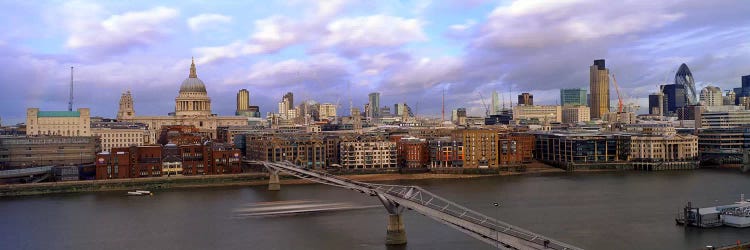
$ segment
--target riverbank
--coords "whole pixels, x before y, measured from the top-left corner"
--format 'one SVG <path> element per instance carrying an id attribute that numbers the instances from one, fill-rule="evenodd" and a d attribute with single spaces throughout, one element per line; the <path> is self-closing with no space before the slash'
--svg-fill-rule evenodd
<path id="1" fill-rule="evenodd" d="M 256 186 L 268 184 L 268 173 L 247 173 L 241 174 L 202 176 L 182 176 L 142 178 L 59 182 L 0 185 L 0 197 L 23 196 L 68 193 L 118 191 L 126 191 L 138 189 L 143 189 L 152 191 L 165 189 L 232 186 Z M 499 174 L 441 174 L 425 173 L 405 174 L 389 173 L 387 174 L 372 174 L 342 175 L 342 177 L 354 180 L 368 182 L 374 182 L 400 180 L 445 179 L 464 179 L 494 176 Z M 546 173 L 560 173 L 566 171 L 541 164 L 529 164 L 524 172 L 502 172 L 498 175 L 506 176 L 511 175 L 524 175 Z M 312 182 L 281 174 L 281 185 L 302 184 L 310 184 Z"/>

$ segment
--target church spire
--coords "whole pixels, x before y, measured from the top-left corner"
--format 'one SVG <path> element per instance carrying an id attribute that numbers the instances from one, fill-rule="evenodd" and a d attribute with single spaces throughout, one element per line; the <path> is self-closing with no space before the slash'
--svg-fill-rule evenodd
<path id="1" fill-rule="evenodd" d="M 194 56 L 192 59 L 190 71 L 189 78 L 197 78 L 196 68 L 195 65 L 194 60 Z"/>

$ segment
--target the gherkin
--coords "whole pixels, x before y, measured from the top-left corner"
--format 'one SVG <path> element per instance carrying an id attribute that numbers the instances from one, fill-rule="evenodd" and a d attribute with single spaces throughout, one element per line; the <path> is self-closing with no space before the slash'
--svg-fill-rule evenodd
<path id="1" fill-rule="evenodd" d="M 686 91 L 685 92 L 686 96 L 685 98 L 689 105 L 693 105 L 697 104 L 696 95 L 695 84 L 693 76 L 690 70 L 684 62 L 679 68 L 675 76 L 675 84 L 684 86 Z"/>

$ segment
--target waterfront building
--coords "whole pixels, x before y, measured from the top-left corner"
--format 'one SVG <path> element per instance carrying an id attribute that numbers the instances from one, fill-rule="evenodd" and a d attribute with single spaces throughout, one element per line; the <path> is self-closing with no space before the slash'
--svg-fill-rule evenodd
<path id="1" fill-rule="evenodd" d="M 742 159 L 738 157 L 739 153 L 750 149 L 750 128 L 747 124 L 739 127 L 723 128 L 704 128 L 698 130 L 698 149 L 701 155 L 701 159 L 706 162 L 729 163 L 733 163 L 737 164 L 742 163 Z"/>
<path id="2" fill-rule="evenodd" d="M 567 105 L 569 106 L 563 106 L 561 111 L 562 115 L 561 122 L 568 124 L 577 124 L 582 122 L 586 122 L 590 121 L 590 108 L 586 106 L 579 105 L 575 106 Z"/>
<path id="3" fill-rule="evenodd" d="M 100 139 L 101 145 L 100 147 L 102 151 L 109 151 L 113 148 L 118 147 L 141 146 L 142 145 L 155 143 L 155 141 L 149 141 L 150 137 L 147 125 L 140 123 L 127 122 L 107 121 L 102 121 L 98 122 L 91 122 L 91 132 L 93 136 L 98 136 Z"/>
<path id="4" fill-rule="evenodd" d="M 590 110 L 591 120 L 598 119 L 603 119 L 606 114 L 610 111 L 609 75 L 609 71 L 605 66 L 605 59 L 594 60 L 594 64 L 590 68 L 590 102 Z"/>
<path id="5" fill-rule="evenodd" d="M 463 163 L 465 156 L 464 148 L 462 141 L 453 140 L 449 137 L 443 137 L 430 140 L 428 141 L 429 153 L 429 163 L 430 169 L 457 168 L 463 168 Z"/>
<path id="6" fill-rule="evenodd" d="M 28 108 L 26 118 L 26 134 L 30 136 L 41 135 L 75 136 L 91 136 L 90 121 L 90 110 L 87 108 L 80 108 L 75 111 L 41 111 L 37 108 Z"/>
<path id="7" fill-rule="evenodd" d="M 420 169 L 426 169 L 429 162 L 429 150 L 427 140 L 413 137 L 405 137 L 397 140 L 398 160 L 399 167 L 403 169 L 404 168 L 411 170 Z"/>
<path id="8" fill-rule="evenodd" d="M 529 93 L 523 93 L 518 95 L 518 106 L 522 106 L 525 105 L 530 106 L 534 105 L 533 102 L 533 95 Z"/>
<path id="9" fill-rule="evenodd" d="M 317 135 L 304 133 L 290 133 L 286 134 L 250 134 L 246 135 L 246 157 L 251 160 L 275 162 L 288 161 L 296 165 L 301 166 L 318 169 L 322 169 L 337 162 L 333 162 L 327 157 L 330 151 L 327 147 L 332 146 L 336 146 L 325 143 L 325 137 Z"/>
<path id="10" fill-rule="evenodd" d="M 216 137 L 216 128 L 222 126 L 238 126 L 247 125 L 247 117 L 237 116 L 218 116 L 211 113 L 211 101 L 207 93 L 205 85 L 202 80 L 198 78 L 194 61 L 191 66 L 188 78 L 183 81 L 180 87 L 179 93 L 175 100 L 175 112 L 167 116 L 135 116 L 135 113 L 132 96 L 127 92 L 121 96 L 120 105 L 120 110 L 118 113 L 118 121 L 141 123 L 148 125 L 150 136 L 149 141 L 156 141 L 156 138 L 162 126 L 175 125 L 181 125 L 194 126 L 202 132 L 207 133 L 212 140 Z M 128 113 L 134 115 L 129 117 Z"/>
<path id="11" fill-rule="evenodd" d="M 697 167 L 698 151 L 698 136 L 687 134 L 677 134 L 674 128 L 670 126 L 658 125 L 653 125 L 655 129 L 644 129 L 642 133 L 630 135 L 628 143 L 629 147 L 628 157 L 636 169 L 647 170 L 676 169 L 693 169 Z"/>
<path id="12" fill-rule="evenodd" d="M 621 162 L 627 159 L 624 148 L 620 148 L 618 144 L 619 138 L 613 134 L 591 133 L 559 133 L 536 133 L 536 142 L 534 155 L 536 159 L 549 164 L 562 167 L 571 171 L 580 165 L 596 165 L 603 166 L 610 163 Z"/>
<path id="13" fill-rule="evenodd" d="M 649 95 L 649 107 L 648 105 L 649 113 L 650 115 L 663 116 L 665 107 L 664 106 L 664 95 L 662 92 L 658 92 Z"/>
<path id="14" fill-rule="evenodd" d="M 750 124 L 750 110 L 745 109 L 743 106 L 694 106 L 695 114 L 695 129 L 704 128 L 727 128 L 738 127 L 743 125 Z"/>
<path id="15" fill-rule="evenodd" d="M 169 144 L 165 146 L 158 145 L 135 146 L 119 148 L 113 148 L 111 152 L 102 152 L 96 155 L 96 179 L 111 179 L 157 177 L 171 175 L 203 175 L 234 174 L 241 173 L 240 160 L 240 152 L 227 144 L 216 143 L 180 145 Z"/>
<path id="16" fill-rule="evenodd" d="M 0 170 L 12 169 L 42 166 L 80 165 L 93 163 L 95 154 L 101 150 L 99 138 L 94 136 L 35 136 L 31 137 L 19 136 L 0 136 Z"/>
<path id="17" fill-rule="evenodd" d="M 380 93 L 378 92 L 373 92 L 368 95 L 369 99 L 369 112 L 367 117 L 374 118 L 379 118 L 380 116 Z"/>
<path id="18" fill-rule="evenodd" d="M 543 124 L 553 122 L 562 122 L 562 107 L 560 106 L 547 105 L 541 106 L 526 105 L 522 106 L 513 106 L 513 119 L 515 123 L 520 124 Z"/>
<path id="19" fill-rule="evenodd" d="M 564 88 L 560 90 L 560 106 L 588 106 L 587 94 L 587 90 L 580 88 L 570 88 L 568 89 Z"/>
<path id="20" fill-rule="evenodd" d="M 674 81 L 676 85 L 684 86 L 685 91 L 684 96 L 685 101 L 687 105 L 697 105 L 695 84 L 693 76 L 690 70 L 687 65 L 684 63 L 680 65 L 680 66 L 677 72 L 676 72 Z"/>
<path id="21" fill-rule="evenodd" d="M 535 139 L 534 135 L 523 133 L 505 133 L 501 132 L 498 136 L 498 166 L 516 166 L 525 163 L 529 163 L 533 160 L 533 155 Z"/>
<path id="22" fill-rule="evenodd" d="M 700 95 L 700 101 L 701 105 L 706 106 L 720 106 L 724 105 L 724 100 L 723 98 L 721 89 L 719 87 L 711 86 L 706 86 L 701 90 Z"/>
<path id="23" fill-rule="evenodd" d="M 340 144 L 340 159 L 342 168 L 349 169 L 396 169 L 398 159 L 397 150 L 397 146 L 395 142 L 388 141 L 384 141 L 380 139 L 359 139 L 351 141 L 342 141 Z"/>
<path id="24" fill-rule="evenodd" d="M 499 167 L 498 156 L 498 148 L 497 144 L 498 138 L 498 131 L 487 129 L 463 129 L 453 131 L 453 139 L 460 142 L 464 145 L 464 156 L 463 168 L 495 168 Z"/>

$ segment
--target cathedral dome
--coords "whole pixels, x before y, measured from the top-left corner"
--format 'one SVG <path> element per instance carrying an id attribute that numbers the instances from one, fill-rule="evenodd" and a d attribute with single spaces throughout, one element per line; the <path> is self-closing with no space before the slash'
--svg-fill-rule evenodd
<path id="1" fill-rule="evenodd" d="M 191 64 L 190 73 L 188 78 L 183 81 L 180 88 L 180 92 L 200 92 L 205 93 L 207 92 L 204 84 L 202 80 L 201 80 L 197 77 L 196 68 L 193 60 Z"/>
<path id="2" fill-rule="evenodd" d="M 183 81 L 180 88 L 180 92 L 207 92 L 204 83 L 200 79 L 196 77 L 197 78 L 188 78 Z"/>

